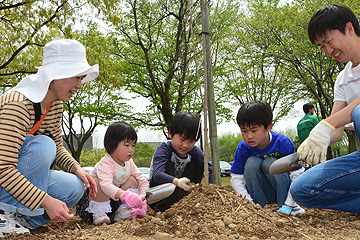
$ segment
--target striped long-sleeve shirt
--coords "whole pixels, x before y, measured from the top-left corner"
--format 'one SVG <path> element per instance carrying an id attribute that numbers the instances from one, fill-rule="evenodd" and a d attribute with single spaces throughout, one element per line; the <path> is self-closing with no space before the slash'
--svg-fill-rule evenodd
<path id="1" fill-rule="evenodd" d="M 18 153 L 25 139 L 26 135 L 32 128 L 35 122 L 35 113 L 33 103 L 23 95 L 17 92 L 10 92 L 0 97 L 0 186 L 2 187 L 21 203 L 33 210 L 40 206 L 47 194 L 28 181 L 17 169 L 18 157 Z M 39 134 L 44 134 L 46 130 L 50 132 L 55 142 L 57 150 L 56 151 L 55 164 L 65 171 L 70 172 L 75 164 L 77 164 L 76 160 L 72 158 L 68 151 L 63 147 L 61 124 L 63 109 L 63 102 L 59 100 L 53 102 L 47 115 L 37 132 Z M 43 115 L 46 110 L 42 107 L 41 111 Z"/>

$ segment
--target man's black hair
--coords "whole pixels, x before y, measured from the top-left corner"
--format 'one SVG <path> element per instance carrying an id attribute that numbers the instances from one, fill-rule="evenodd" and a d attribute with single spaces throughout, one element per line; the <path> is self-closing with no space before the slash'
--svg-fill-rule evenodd
<path id="1" fill-rule="evenodd" d="M 104 138 L 104 146 L 107 152 L 107 153 L 112 154 L 118 146 L 119 142 L 124 141 L 132 141 L 137 142 L 137 134 L 134 128 L 129 124 L 123 121 L 119 121 L 112 123 L 107 129 Z"/>
<path id="2" fill-rule="evenodd" d="M 268 126 L 271 125 L 273 118 L 273 114 L 272 110 L 270 106 L 267 102 L 263 101 L 256 101 L 254 102 L 248 102 L 241 106 L 237 114 L 237 118 L 236 119 L 238 124 L 240 128 L 247 126 L 262 125 L 267 129 Z"/>
<path id="3" fill-rule="evenodd" d="M 310 108 L 311 109 L 314 109 L 314 105 L 311 103 L 307 103 L 303 105 L 303 110 L 305 114 L 309 113 Z"/>
<path id="4" fill-rule="evenodd" d="M 198 140 L 200 138 L 201 134 L 201 124 L 200 117 L 196 114 L 192 112 L 182 111 L 175 114 L 172 119 L 170 125 L 169 133 L 173 136 L 176 134 L 178 134 L 182 137 L 186 139 Z"/>
<path id="5" fill-rule="evenodd" d="M 350 8 L 344 5 L 338 4 L 331 4 L 324 7 L 315 12 L 308 24 L 308 35 L 311 42 L 315 44 L 317 36 L 318 37 L 324 36 L 325 33 L 330 30 L 338 30 L 345 35 L 345 27 L 348 22 L 352 23 L 356 34 L 360 37 L 360 29 L 359 22 L 355 15 Z"/>

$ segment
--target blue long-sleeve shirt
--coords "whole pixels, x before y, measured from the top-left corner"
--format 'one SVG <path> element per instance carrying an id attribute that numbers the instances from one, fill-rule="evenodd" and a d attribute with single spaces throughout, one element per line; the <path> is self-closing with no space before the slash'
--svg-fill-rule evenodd
<path id="1" fill-rule="evenodd" d="M 264 149 L 260 149 L 256 147 L 251 147 L 242 140 L 238 145 L 230 172 L 236 174 L 244 174 L 244 167 L 247 160 L 250 156 L 256 156 L 265 159 L 271 157 L 279 158 L 286 156 L 295 152 L 295 148 L 291 140 L 287 137 L 281 134 L 271 131 L 272 136 L 271 141 Z"/>

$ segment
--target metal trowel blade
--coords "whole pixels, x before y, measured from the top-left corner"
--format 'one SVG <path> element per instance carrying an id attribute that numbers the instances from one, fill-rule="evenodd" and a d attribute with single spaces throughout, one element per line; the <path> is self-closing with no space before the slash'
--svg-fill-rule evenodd
<path id="1" fill-rule="evenodd" d="M 288 172 L 296 170 L 300 168 L 301 164 L 300 156 L 298 153 L 294 153 L 278 159 L 271 164 L 269 171 L 272 174 L 279 174 Z"/>
<path id="2" fill-rule="evenodd" d="M 166 183 L 150 188 L 146 193 L 146 197 L 148 204 L 151 204 L 164 199 L 171 195 L 174 191 L 176 187 L 174 184 L 170 183 Z"/>

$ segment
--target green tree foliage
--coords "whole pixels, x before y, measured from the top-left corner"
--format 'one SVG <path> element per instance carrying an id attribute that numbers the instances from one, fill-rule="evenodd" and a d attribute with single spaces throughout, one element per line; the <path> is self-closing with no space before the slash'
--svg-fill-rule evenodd
<path id="1" fill-rule="evenodd" d="M 238 134 L 230 133 L 228 133 L 223 135 L 218 138 L 219 144 L 219 156 L 220 156 L 219 160 L 229 162 L 234 160 L 235 153 L 239 142 L 243 140 L 240 132 L 236 133 Z"/>
<path id="2" fill-rule="evenodd" d="M 277 55 L 278 49 L 277 36 L 277 32 L 285 33 L 289 30 L 280 24 L 282 21 L 277 19 L 282 17 L 283 8 L 279 6 L 279 1 L 241 1 L 246 10 L 239 14 L 239 18 L 231 28 L 234 33 L 228 40 L 228 44 L 223 50 L 225 58 L 224 66 L 228 71 L 227 78 L 223 79 L 224 92 L 229 93 L 223 95 L 228 96 L 228 100 L 234 103 L 241 104 L 249 101 L 264 100 L 268 102 L 272 107 L 275 113 L 274 122 L 287 115 L 294 103 L 302 97 L 301 92 L 297 83 L 294 79 L 294 75 L 284 62 Z M 284 39 L 281 35 L 280 39 Z"/>
<path id="3" fill-rule="evenodd" d="M 31 1 L 0 1 L 0 40 L 1 44 L 0 49 L 1 54 L 0 63 L 0 80 L 3 91 L 8 87 L 12 87 L 22 79 L 25 75 L 32 74 L 37 72 L 36 66 L 41 66 L 42 54 L 42 47 L 54 37 L 59 36 L 63 36 L 70 32 L 74 23 L 74 9 L 78 7 L 81 2 L 76 0 L 72 1 L 66 1 L 48 0 L 46 1 L 35 0 Z"/>
<path id="4" fill-rule="evenodd" d="M 85 149 L 83 150 L 80 157 L 80 164 L 82 167 L 89 166 L 95 166 L 95 164 L 101 160 L 101 158 L 105 156 L 106 154 L 105 149 L 104 149 L 95 148 L 91 150 Z"/>
<path id="5" fill-rule="evenodd" d="M 320 8 L 333 2 L 320 0 L 314 1 L 300 0 L 283 2 L 278 0 L 266 1 L 259 0 L 255 1 L 250 1 L 244 0 L 244 4 L 248 10 L 241 21 L 242 27 L 239 27 L 241 35 L 245 41 L 246 49 L 250 50 L 251 56 L 260 61 L 265 58 L 266 62 L 270 62 L 284 69 L 286 74 L 282 77 L 283 81 L 291 83 L 290 87 L 294 90 L 289 92 L 291 102 L 297 99 L 306 99 L 312 102 L 317 102 L 323 119 L 329 116 L 332 108 L 333 96 L 333 89 L 337 74 L 342 70 L 345 64 L 339 64 L 337 61 L 325 56 L 323 52 L 309 41 L 307 31 L 307 26 L 310 19 L 314 12 Z M 353 1 L 340 1 L 351 7 L 356 13 L 360 7 L 354 5 Z M 280 112 L 287 110 L 282 106 Z M 286 99 L 285 104 L 290 102 Z"/>
<path id="6" fill-rule="evenodd" d="M 288 69 L 297 90 L 302 98 L 308 99 L 319 103 L 321 118 L 326 118 L 330 114 L 333 100 L 332 97 L 333 88 L 336 76 L 343 66 L 336 61 L 325 56 L 316 46 L 312 45 L 308 38 L 307 31 L 307 25 L 312 15 L 316 10 L 324 5 L 324 1 L 307 2 L 297 1 L 281 7 L 281 14 L 275 21 L 278 27 L 272 31 L 271 38 L 274 45 L 274 52 L 269 54 L 279 61 Z M 313 11 L 309 9 L 314 9 Z"/>
<path id="7" fill-rule="evenodd" d="M 195 59 L 202 60 L 200 6 L 199 1 L 131 0 L 113 1 L 115 0 L 87 1 L 98 10 L 98 20 L 105 22 L 100 32 L 97 25 L 90 23 L 86 31 L 76 32 L 74 26 L 75 20 L 88 20 L 82 10 L 84 1 L 79 0 L 65 1 L 48 0 L 44 1 L 1 1 L 0 6 L 0 36 L 2 57 L 0 63 L 0 79 L 3 90 L 14 85 L 22 79 L 24 75 L 36 72 L 36 66 L 41 66 L 42 54 L 42 47 L 51 40 L 64 37 L 77 39 L 85 45 L 88 50 L 88 60 L 91 65 L 98 63 L 100 67 L 100 75 L 97 80 L 85 85 L 75 98 L 65 105 L 63 133 L 74 157 L 79 160 L 83 144 L 91 135 L 98 125 L 106 125 L 116 120 L 125 120 L 137 127 L 151 126 L 155 129 L 160 129 L 166 134 L 172 117 L 177 111 L 188 110 L 200 113 L 202 109 L 197 78 L 197 71 Z M 224 117 L 229 120 L 232 113 L 223 105 L 229 102 L 237 106 L 249 101 L 262 99 L 270 102 L 275 114 L 275 121 L 287 115 L 294 102 L 305 99 L 314 103 L 322 118 L 329 116 L 332 108 L 334 83 L 337 75 L 344 66 L 324 55 L 320 49 L 310 43 L 307 34 L 307 24 L 314 11 L 332 2 L 321 0 L 266 1 L 258 0 L 223 0 L 210 5 L 211 43 L 216 108 L 218 120 Z M 122 92 L 122 84 L 126 91 L 149 99 L 150 105 L 142 112 L 131 112 Z M 340 2 L 350 7 L 356 15 L 360 16 L 360 7 L 356 1 L 346 0 Z M 342 149 L 330 153 L 342 154 Z M 108 34 L 102 33 L 106 26 Z M 202 78 L 202 68 L 198 74 Z"/>
<path id="8" fill-rule="evenodd" d="M 333 89 L 336 77 L 343 68 L 345 64 L 340 64 L 335 60 L 325 56 L 323 52 L 309 41 L 307 33 L 308 22 L 315 11 L 332 2 L 319 0 L 315 1 L 299 0 L 286 2 L 277 0 L 266 1 L 258 0 L 244 0 L 242 5 L 246 10 L 241 14 L 233 29 L 237 34 L 230 38 L 226 50 L 226 68 L 231 70 L 230 78 L 224 79 L 224 89 L 228 94 L 230 101 L 234 99 L 241 104 L 246 101 L 252 101 L 261 99 L 269 102 L 273 109 L 275 114 L 274 122 L 287 115 L 296 101 L 305 99 L 316 104 L 323 119 L 330 115 L 333 101 Z M 356 11 L 360 8 L 351 1 L 341 1 Z M 333 151 L 329 150 L 328 157 L 332 158 Z"/>
<path id="9" fill-rule="evenodd" d="M 93 2 L 96 7 L 101 10 L 107 22 L 114 30 L 112 34 L 116 50 L 115 55 L 123 65 L 122 72 L 124 76 L 124 86 L 126 90 L 148 99 L 150 103 L 145 112 L 135 113 L 132 117 L 141 123 L 159 129 L 163 129 L 170 124 L 172 116 L 177 112 L 186 108 L 194 109 L 200 113 L 201 107 L 196 91 L 198 87 L 196 75 L 190 65 L 192 60 L 190 44 L 190 35 L 187 27 L 189 23 L 189 12 L 186 1 L 136 1 L 130 0 L 121 2 L 122 7 L 115 7 L 119 3 L 114 1 Z"/>
<path id="10" fill-rule="evenodd" d="M 121 118 L 121 114 L 127 111 L 128 105 L 118 103 L 122 97 L 119 90 L 122 83 L 119 69 L 121 66 L 110 55 L 112 47 L 108 45 L 112 42 L 98 31 L 96 24 L 89 24 L 87 31 L 76 32 L 74 28 L 75 20 L 83 20 L 78 18 L 82 16 L 80 10 L 85 1 L 57 1 L 50 0 L 46 1 L 4 1 L 0 3 L 0 29 L 1 49 L 3 53 L 0 64 L 1 85 L 4 91 L 6 87 L 12 87 L 26 75 L 36 73 L 36 66 L 41 66 L 43 47 L 47 42 L 57 38 L 67 38 L 76 39 L 83 43 L 89 50 L 86 55 L 90 65 L 100 64 L 100 75 L 97 80 L 83 86 L 82 90 L 77 94 L 76 99 L 64 104 L 63 128 L 64 138 L 74 158 L 79 160 L 83 145 L 99 124 L 106 125 L 113 121 Z"/>
<path id="11" fill-rule="evenodd" d="M 135 163 L 138 167 L 150 167 L 153 155 L 156 149 L 156 145 L 155 144 L 151 144 L 140 142 L 139 141 L 136 145 L 135 152 L 133 156 L 133 159 Z"/>
<path id="12" fill-rule="evenodd" d="M 228 121 L 233 120 L 232 111 L 230 108 L 229 99 L 234 99 L 231 92 L 228 91 L 226 83 L 232 80 L 236 74 L 232 68 L 227 68 L 236 62 L 238 56 L 231 51 L 228 51 L 229 47 L 233 44 L 234 37 L 236 37 L 235 30 L 236 28 L 234 27 L 239 20 L 244 10 L 240 1 L 224 0 L 225 1 L 209 2 L 210 34 L 211 53 L 212 59 L 212 73 L 214 85 L 215 99 L 215 104 L 217 116 L 217 123 L 221 123 L 223 120 Z M 198 27 L 195 32 L 201 32 L 201 28 Z"/>
<path id="13" fill-rule="evenodd" d="M 143 126 L 150 126 L 154 129 L 161 130 L 166 136 L 171 119 L 177 111 L 188 110 L 200 113 L 202 108 L 197 77 L 196 65 L 194 59 L 194 51 L 197 59 L 201 59 L 201 36 L 196 34 L 201 32 L 200 5 L 198 1 L 191 3 L 187 0 L 171 1 L 158 0 L 154 1 L 145 1 L 125 0 L 120 3 L 116 1 L 92 1 L 93 5 L 100 10 L 105 22 L 111 27 L 116 49 L 114 53 L 119 61 L 123 63 L 122 73 L 124 77 L 124 87 L 130 92 L 148 99 L 150 103 L 145 111 L 133 113 L 130 117 Z M 219 103 L 218 108 L 218 116 L 228 114 L 229 111 L 222 111 Z M 216 29 L 220 29 L 219 25 L 215 25 Z M 219 20 L 217 24 L 223 24 Z M 194 29 L 193 34 L 190 29 Z"/>

